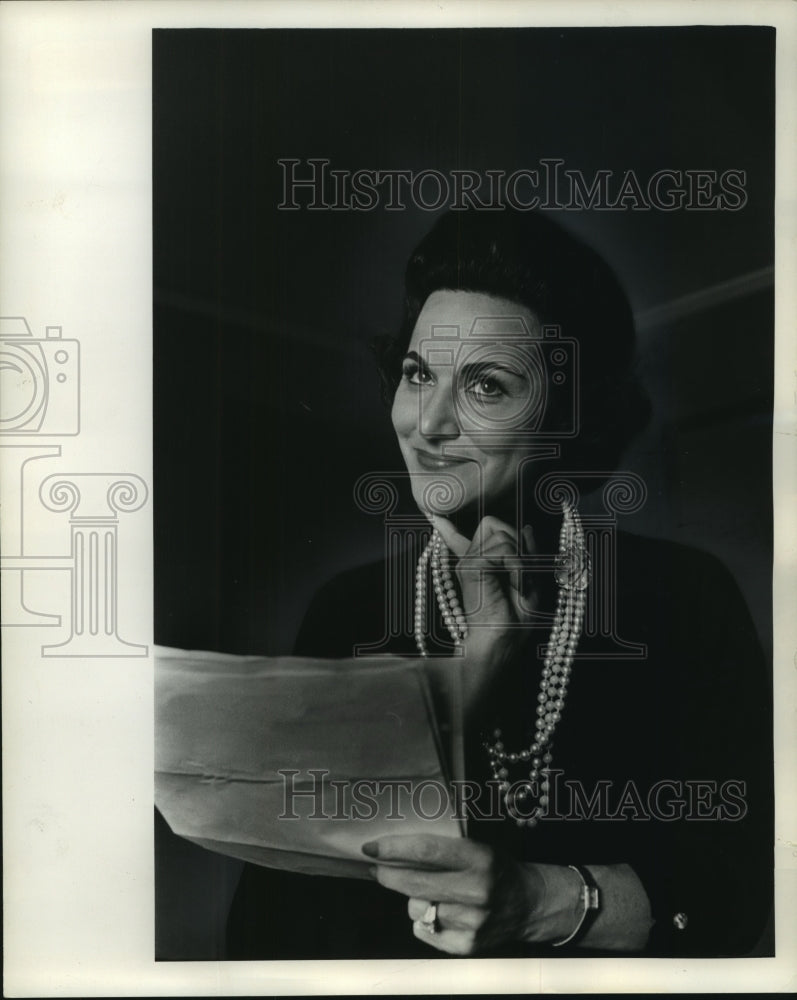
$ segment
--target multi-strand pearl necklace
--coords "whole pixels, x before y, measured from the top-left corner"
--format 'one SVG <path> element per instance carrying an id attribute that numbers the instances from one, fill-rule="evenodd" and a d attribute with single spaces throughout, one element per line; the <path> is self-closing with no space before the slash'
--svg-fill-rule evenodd
<path id="1" fill-rule="evenodd" d="M 418 561 L 416 572 L 414 627 L 415 641 L 421 656 L 428 656 L 425 638 L 425 618 L 427 603 L 427 565 L 431 563 L 431 572 L 433 587 L 442 618 L 456 646 L 460 646 L 462 641 L 467 635 L 467 625 L 450 570 L 449 551 L 436 527 L 434 528 L 427 544 Z"/>
<path id="2" fill-rule="evenodd" d="M 549 775 L 553 759 L 553 736 L 562 716 L 574 657 L 581 632 L 590 573 L 589 557 L 584 544 L 583 528 L 577 511 L 565 502 L 554 576 L 559 588 L 554 621 L 546 650 L 537 699 L 535 734 L 530 746 L 517 752 L 506 752 L 499 728 L 494 731 L 495 742 L 485 744 L 493 777 L 502 793 L 506 809 L 519 826 L 535 826 L 548 805 L 550 788 Z M 428 656 L 425 640 L 425 625 L 427 564 L 431 563 L 433 586 L 443 620 L 457 647 L 467 635 L 467 626 L 450 571 L 448 550 L 435 528 L 419 559 L 416 574 L 414 630 L 417 647 L 422 656 Z M 528 779 L 510 785 L 508 765 L 530 763 Z M 530 798 L 533 802 L 530 810 L 526 804 Z"/>

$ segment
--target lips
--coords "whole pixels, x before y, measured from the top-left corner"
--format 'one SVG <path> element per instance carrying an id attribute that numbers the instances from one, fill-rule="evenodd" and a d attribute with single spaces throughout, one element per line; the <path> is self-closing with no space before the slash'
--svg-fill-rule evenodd
<path id="1" fill-rule="evenodd" d="M 420 467 L 429 471 L 437 471 L 444 470 L 460 466 L 473 460 L 465 457 L 449 456 L 427 452 L 419 449 L 413 449 L 415 459 Z"/>

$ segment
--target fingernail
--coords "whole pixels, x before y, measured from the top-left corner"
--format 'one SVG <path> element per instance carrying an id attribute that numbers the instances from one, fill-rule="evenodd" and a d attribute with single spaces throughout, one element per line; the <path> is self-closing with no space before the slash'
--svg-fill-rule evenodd
<path id="1" fill-rule="evenodd" d="M 379 844 L 375 841 L 370 841 L 362 845 L 361 850 L 367 855 L 375 858 L 379 856 Z"/>

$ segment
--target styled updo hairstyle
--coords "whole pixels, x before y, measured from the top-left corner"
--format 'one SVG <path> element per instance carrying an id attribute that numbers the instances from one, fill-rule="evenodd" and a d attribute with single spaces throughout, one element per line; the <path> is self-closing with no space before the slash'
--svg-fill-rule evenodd
<path id="1" fill-rule="evenodd" d="M 631 439 L 646 426 L 650 412 L 649 399 L 635 376 L 635 330 L 630 304 L 614 272 L 598 254 L 543 213 L 506 210 L 502 211 L 450 211 L 442 215 L 410 256 L 406 270 L 404 316 L 398 335 L 379 342 L 377 352 L 384 399 L 390 403 L 401 378 L 401 363 L 423 305 L 431 293 L 438 290 L 464 290 L 501 297 L 529 308 L 542 325 L 558 325 L 562 338 L 578 342 L 578 436 L 561 438 L 561 466 L 570 470 L 612 472 Z M 547 404 L 540 428 L 556 438 L 556 430 L 573 426 L 572 385 L 562 389 L 553 382 L 547 370 Z"/>

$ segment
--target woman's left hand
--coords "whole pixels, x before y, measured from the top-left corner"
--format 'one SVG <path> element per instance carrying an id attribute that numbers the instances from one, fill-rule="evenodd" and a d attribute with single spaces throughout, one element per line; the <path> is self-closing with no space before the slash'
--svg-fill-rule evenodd
<path id="1" fill-rule="evenodd" d="M 505 944 L 529 939 L 530 928 L 536 923 L 535 912 L 544 904 L 545 883 L 533 865 L 523 865 L 508 857 L 497 854 L 492 848 L 474 841 L 433 835 L 386 835 L 365 845 L 362 850 L 376 861 L 375 876 L 379 883 L 408 897 L 408 912 L 415 936 L 441 951 L 460 956 L 473 955 Z M 432 927 L 421 920 L 431 903 L 437 903 L 437 922 Z"/>
<path id="2" fill-rule="evenodd" d="M 481 709 L 485 695 L 528 637 L 527 626 L 531 624 L 539 601 L 532 578 L 522 572 L 524 555 L 533 555 L 536 549 L 532 527 L 526 524 L 520 536 L 515 527 L 488 514 L 479 523 L 472 540 L 461 534 L 449 520 L 439 515 L 432 515 L 432 522 L 457 560 L 455 569 L 462 595 L 462 605 L 468 628 L 468 636 L 464 643 L 464 709 L 468 718 Z"/>

